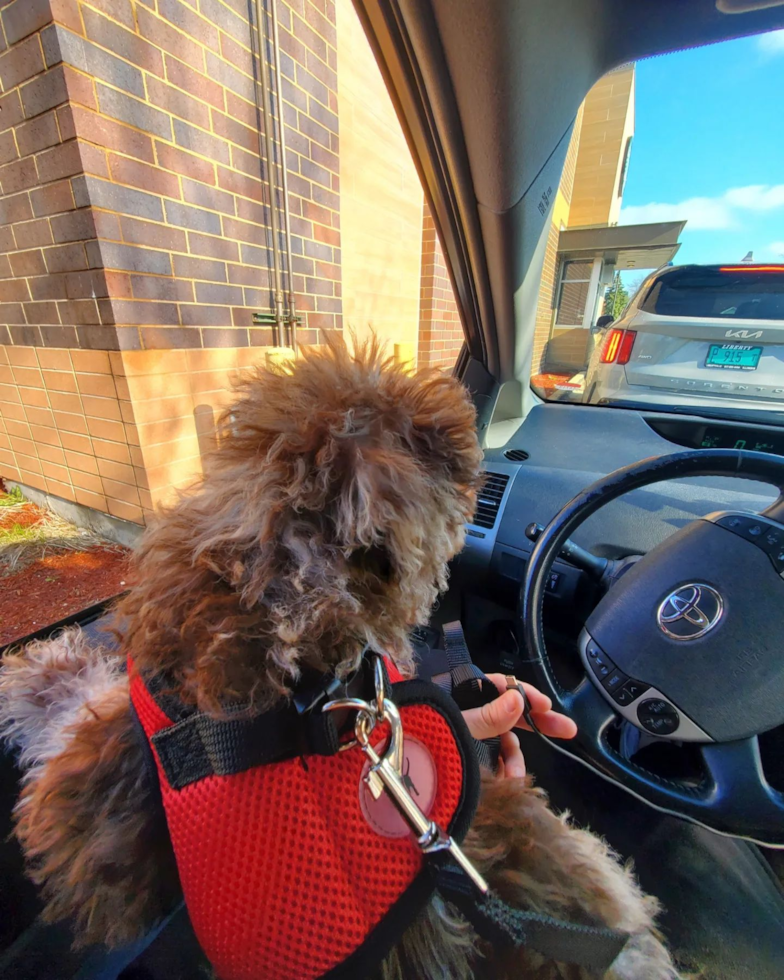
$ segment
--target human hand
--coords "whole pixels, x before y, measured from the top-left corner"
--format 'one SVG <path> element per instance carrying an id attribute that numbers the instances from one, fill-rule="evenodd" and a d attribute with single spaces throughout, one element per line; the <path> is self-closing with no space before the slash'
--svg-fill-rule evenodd
<path id="1" fill-rule="evenodd" d="M 526 772 L 525 763 L 518 739 L 511 729 L 520 728 L 531 731 L 531 727 L 523 716 L 524 703 L 521 694 L 515 689 L 508 690 L 506 676 L 499 674 L 488 674 L 488 678 L 501 692 L 500 696 L 490 703 L 462 712 L 472 737 L 482 739 L 500 736 L 501 744 L 499 763 L 499 777 L 522 778 Z M 567 739 L 573 738 L 577 732 L 576 724 L 568 717 L 552 710 L 552 702 L 548 697 L 529 684 L 520 682 L 528 700 L 533 721 L 542 733 L 551 737 Z"/>

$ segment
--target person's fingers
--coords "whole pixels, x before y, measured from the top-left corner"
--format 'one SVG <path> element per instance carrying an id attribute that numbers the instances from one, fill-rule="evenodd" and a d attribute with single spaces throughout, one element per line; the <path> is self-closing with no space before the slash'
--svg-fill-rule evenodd
<path id="1" fill-rule="evenodd" d="M 572 739 L 577 733 L 577 726 L 571 719 L 562 714 L 552 711 L 552 703 L 550 698 L 528 683 L 519 682 L 525 692 L 533 719 L 537 727 L 542 733 L 551 737 L 563 739 Z M 507 676 L 495 673 L 487 675 L 500 692 L 506 692 L 508 683 Z M 517 699 L 521 706 L 521 711 L 513 727 L 532 732 L 532 728 L 522 716 L 522 697 Z"/>
<path id="2" fill-rule="evenodd" d="M 520 682 L 531 707 L 532 712 L 536 713 L 541 712 L 546 712 L 552 708 L 552 703 L 550 698 L 528 683 Z M 487 675 L 501 694 L 507 690 L 508 684 L 506 675 L 495 673 Z"/>
<path id="3" fill-rule="evenodd" d="M 510 731 L 518 723 L 523 711 L 523 699 L 517 690 L 509 690 L 493 701 L 476 708 L 463 711 L 463 716 L 471 734 L 476 739 L 485 739 L 494 737 Z"/>
<path id="4" fill-rule="evenodd" d="M 577 727 L 574 721 L 567 716 L 553 711 L 542 713 L 532 712 L 531 716 L 538 730 L 543 734 L 553 738 L 566 739 L 574 738 L 577 733 Z M 534 730 L 523 717 L 514 727 L 530 731 Z"/>
<path id="5" fill-rule="evenodd" d="M 500 749 L 499 772 L 504 778 L 524 778 L 526 774 L 525 762 L 518 737 L 512 732 L 501 733 L 500 740 L 501 744 Z"/>

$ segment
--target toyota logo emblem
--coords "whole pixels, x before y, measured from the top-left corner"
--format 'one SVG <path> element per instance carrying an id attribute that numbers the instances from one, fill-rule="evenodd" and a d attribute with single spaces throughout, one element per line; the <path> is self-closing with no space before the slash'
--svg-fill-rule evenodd
<path id="1" fill-rule="evenodd" d="M 676 640 L 693 640 L 703 636 L 716 627 L 722 618 L 724 606 L 721 595 L 712 587 L 702 584 L 689 584 L 680 587 L 668 595 L 658 608 L 657 620 L 660 627 L 668 636 Z"/>

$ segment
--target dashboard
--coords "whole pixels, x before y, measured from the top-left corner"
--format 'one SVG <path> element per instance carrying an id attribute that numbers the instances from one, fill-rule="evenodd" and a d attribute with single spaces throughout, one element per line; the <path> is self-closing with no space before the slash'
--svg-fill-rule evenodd
<path id="1" fill-rule="evenodd" d="M 488 476 L 473 523 L 467 526 L 466 547 L 453 566 L 453 584 L 464 592 L 514 612 L 532 546 L 524 531 L 533 521 L 545 526 L 563 505 L 587 486 L 616 469 L 648 457 L 677 452 L 683 447 L 724 446 L 731 448 L 763 448 L 784 453 L 782 429 L 736 425 L 692 416 L 560 403 L 546 403 L 536 407 L 517 427 L 504 423 L 502 444 L 485 452 L 485 466 Z M 762 510 L 775 500 L 775 489 L 755 482 L 720 478 L 694 478 L 649 486 L 610 503 L 586 521 L 573 537 L 578 544 L 602 557 L 615 559 L 646 553 L 680 527 L 715 510 Z M 586 576 L 567 562 L 555 561 L 549 585 L 550 621 L 567 636 L 588 612 L 596 597 Z"/>

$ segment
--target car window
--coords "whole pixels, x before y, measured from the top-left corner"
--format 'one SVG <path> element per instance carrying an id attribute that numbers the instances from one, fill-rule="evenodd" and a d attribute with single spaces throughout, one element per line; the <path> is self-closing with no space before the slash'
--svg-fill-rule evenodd
<path id="1" fill-rule="evenodd" d="M 572 131 L 549 225 L 539 294 L 531 370 L 531 388 L 545 400 L 745 419 L 784 425 L 784 178 L 781 171 L 784 135 L 769 113 L 774 94 L 784 86 L 784 30 L 619 66 L 596 83 L 581 106 Z"/>

